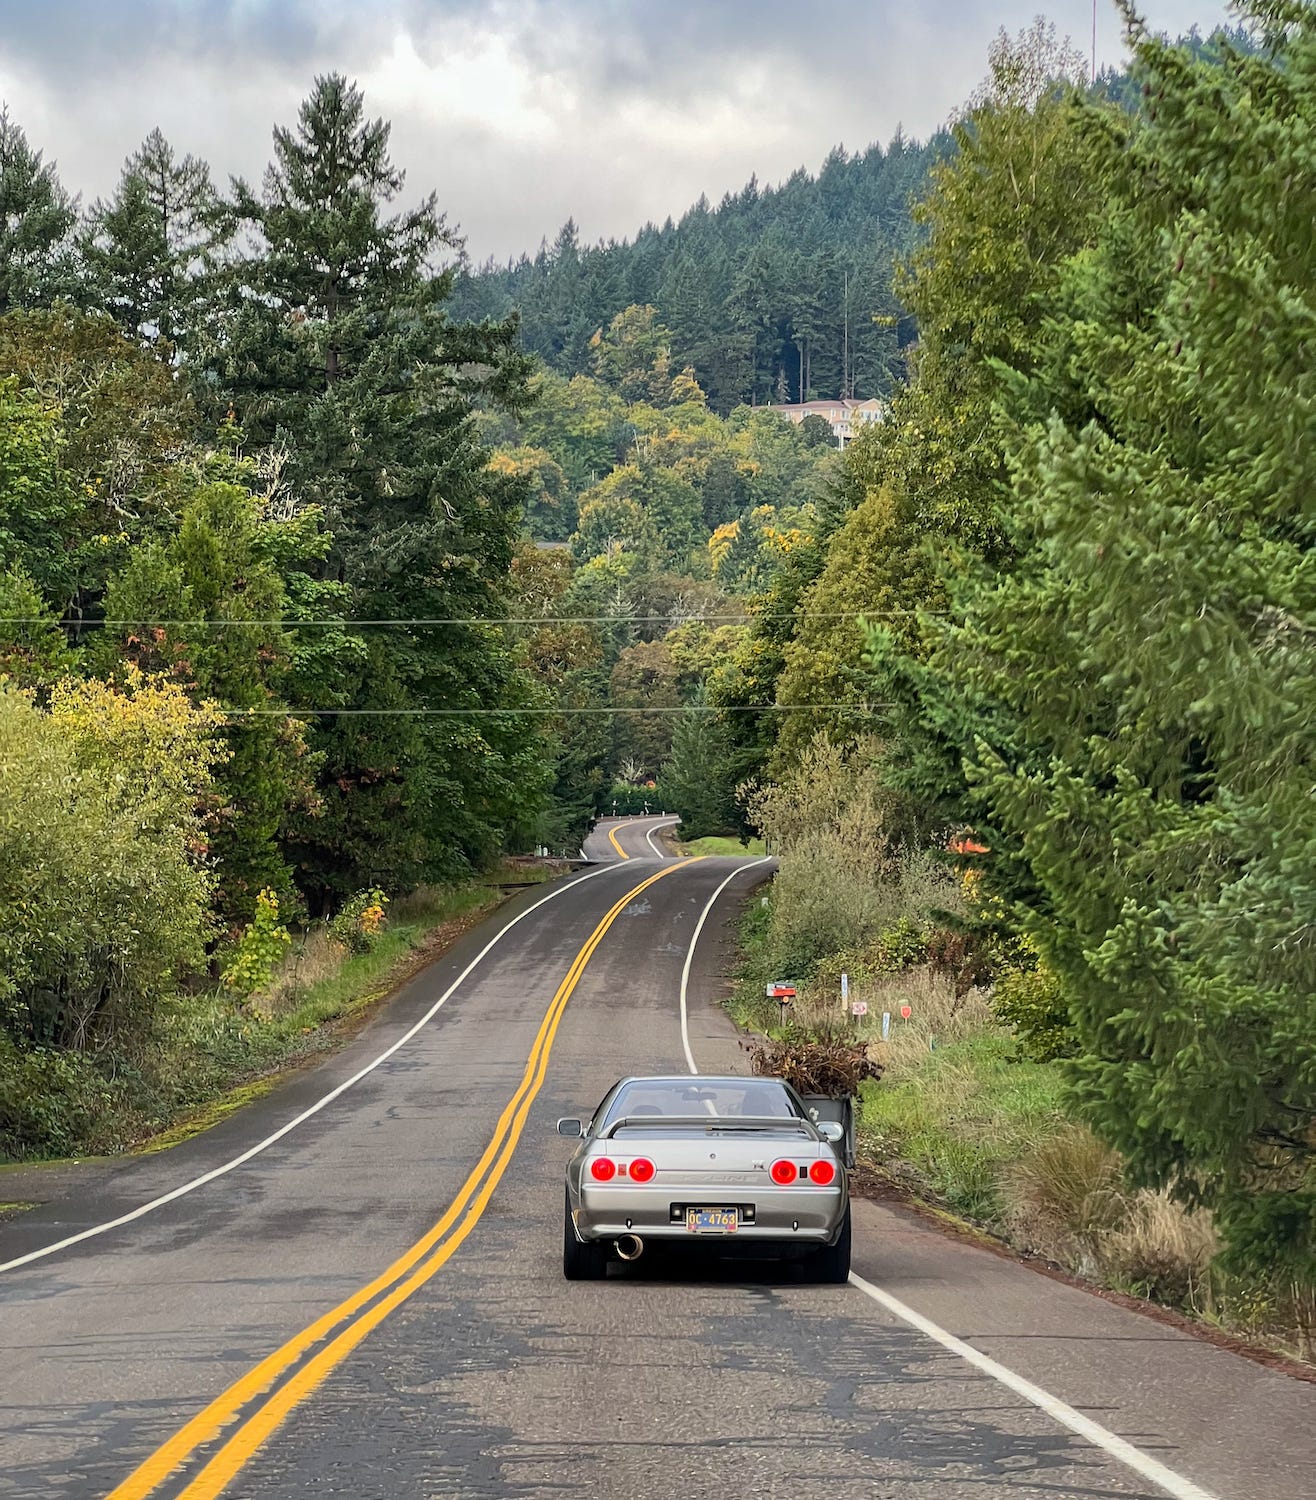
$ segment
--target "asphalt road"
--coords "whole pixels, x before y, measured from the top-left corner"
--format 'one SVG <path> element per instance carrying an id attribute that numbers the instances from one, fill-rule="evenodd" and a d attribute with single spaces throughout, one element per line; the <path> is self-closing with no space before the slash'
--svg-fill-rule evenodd
<path id="1" fill-rule="evenodd" d="M 553 1132 L 557 1116 L 587 1112 L 619 1074 L 687 1068 L 686 1043 L 700 1071 L 744 1071 L 744 1055 L 716 1002 L 735 897 L 768 868 L 750 861 L 657 859 L 650 820 L 602 829 L 611 863 L 518 898 L 410 984 L 341 1055 L 169 1153 L 27 1178 L 50 1201 L 0 1227 L 0 1497 L 343 1496 L 363 1500 L 441 1497 L 670 1497 L 711 1492 L 835 1500 L 861 1496 L 1041 1500 L 1178 1494 L 1185 1500 L 1310 1500 L 1316 1490 L 1316 1389 L 936 1232 L 895 1209 L 857 1204 L 853 1284 L 821 1288 L 774 1269 L 709 1270 L 642 1261 L 601 1283 L 566 1283 L 559 1272 L 563 1166 L 572 1145 Z M 697 923 L 728 876 L 688 966 L 688 1027 L 682 1037 L 680 991 Z M 395 1049 L 328 1102 L 325 1096 Z"/>

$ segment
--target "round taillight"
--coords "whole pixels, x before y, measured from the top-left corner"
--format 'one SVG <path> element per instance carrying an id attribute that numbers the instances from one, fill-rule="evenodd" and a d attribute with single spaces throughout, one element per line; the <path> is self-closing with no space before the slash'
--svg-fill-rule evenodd
<path id="1" fill-rule="evenodd" d="M 602 1182 L 611 1180 L 615 1175 L 616 1167 L 613 1161 L 605 1157 L 596 1158 L 591 1162 L 590 1169 L 591 1174 L 594 1179 Z"/>
<path id="2" fill-rule="evenodd" d="M 795 1182 L 799 1178 L 795 1162 L 784 1160 L 778 1160 L 771 1165 L 770 1175 L 774 1183 L 785 1186 Z"/>
<path id="3" fill-rule="evenodd" d="M 836 1175 L 835 1168 L 831 1161 L 824 1159 L 815 1160 L 810 1166 L 809 1173 L 811 1181 L 818 1185 L 828 1185 L 833 1182 Z"/>
<path id="4" fill-rule="evenodd" d="M 629 1174 L 632 1180 L 639 1182 L 648 1182 L 654 1177 L 655 1171 L 654 1163 L 646 1158 L 636 1158 L 629 1164 Z"/>

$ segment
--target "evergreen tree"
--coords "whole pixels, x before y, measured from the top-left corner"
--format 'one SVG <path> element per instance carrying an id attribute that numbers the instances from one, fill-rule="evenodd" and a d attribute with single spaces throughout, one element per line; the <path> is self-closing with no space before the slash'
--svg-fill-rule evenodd
<path id="1" fill-rule="evenodd" d="M 680 816 L 682 838 L 691 839 L 738 830 L 730 772 L 731 763 L 726 733 L 714 714 L 706 711 L 706 697 L 699 693 L 688 711 L 679 718 L 672 735 L 671 757 L 663 769 L 661 779 L 664 797 L 670 809 Z"/>
<path id="2" fill-rule="evenodd" d="M 163 134 L 155 128 L 125 164 L 115 196 L 110 203 L 94 204 L 84 242 L 84 258 L 99 301 L 130 336 L 156 346 L 169 359 L 202 332 L 206 323 L 205 304 L 212 292 L 217 259 L 227 235 L 226 215 L 213 186 L 208 166 L 190 155 L 178 158 Z"/>
<path id="3" fill-rule="evenodd" d="M 289 444 L 287 476 L 297 493 L 322 506 L 334 537 L 329 573 L 349 585 L 357 618 L 403 623 L 367 627 L 369 648 L 362 665 L 349 664 L 316 709 L 340 710 L 318 729 L 326 816 L 304 822 L 295 845 L 302 881 L 318 903 L 373 882 L 404 889 L 426 873 L 450 873 L 489 854 L 506 828 L 540 797 L 545 770 L 535 758 L 536 732 L 514 713 L 480 720 L 447 717 L 447 712 L 524 705 L 515 660 L 482 626 L 404 623 L 498 616 L 525 485 L 516 476 L 491 472 L 474 433 L 472 403 L 522 404 L 528 366 L 514 351 L 514 325 L 461 325 L 444 316 L 454 277 L 433 264 L 457 245 L 431 197 L 391 217 L 385 211 L 404 185 L 388 154 L 389 125 L 365 117 L 361 93 L 338 75 L 319 78 L 293 129 L 276 129 L 274 157 L 259 193 L 239 181 L 235 189 L 237 213 L 259 239 L 260 251 L 242 267 L 219 374 L 252 438 Z M 518 786 L 505 773 L 513 764 L 524 778 Z"/>
<path id="4" fill-rule="evenodd" d="M 941 137 L 922 147 L 900 140 L 856 156 L 833 151 L 816 178 L 801 170 L 779 187 L 765 189 L 752 182 L 714 208 L 703 198 L 675 223 L 645 226 L 631 242 L 583 246 L 574 222 L 566 224 L 552 245 L 502 268 L 490 264 L 459 282 L 457 306 L 465 317 L 497 317 L 518 308 L 523 318 L 523 345 L 565 376 L 591 370 L 592 338 L 630 306 L 652 305 L 671 334 L 672 368 L 690 365 L 715 410 L 725 415 L 743 401 L 773 402 L 782 384 L 792 400 L 808 385 L 821 396 L 885 394 L 900 369 L 899 341 L 891 327 L 873 322 L 899 313 L 891 286 L 895 264 L 919 239 L 909 209 L 929 167 L 947 148 Z"/>
<path id="5" fill-rule="evenodd" d="M 0 105 L 0 316 L 16 308 L 47 306 L 55 297 L 73 290 L 74 280 L 70 254 L 70 237 L 77 217 L 76 208 L 59 182 L 53 164 L 44 163 L 40 152 L 34 150 L 6 107 Z"/>
<path id="6" fill-rule="evenodd" d="M 1310 706 L 1316 696 L 1309 642 L 1316 623 L 1310 492 L 1316 425 L 1307 341 L 1316 306 L 1311 141 L 1316 112 L 1316 9 L 1268 0 L 1248 8 L 1273 49 L 1200 58 L 1148 36 L 1129 13 L 1146 118 L 1122 121 L 1096 103 L 1074 107 L 1089 165 L 1080 178 L 1098 217 L 1090 243 L 1065 252 L 1030 331 L 1021 299 L 988 328 L 998 450 L 1008 462 L 989 533 L 1005 543 L 941 570 L 951 613 L 902 677 L 910 694 L 913 756 L 991 848 L 981 878 L 1015 914 L 1066 996 L 1078 1051 L 1067 1065 L 1086 1116 L 1123 1153 L 1131 1178 L 1212 1207 L 1235 1262 L 1276 1273 L 1288 1287 L 1316 1283 L 1315 970 L 1306 933 L 1316 901 Z M 979 233 L 992 183 L 985 175 L 955 208 L 988 265 L 999 252 Z M 964 253 L 938 260 L 947 287 L 963 277 Z"/>
<path id="7" fill-rule="evenodd" d="M 217 869 L 215 900 L 221 914 L 230 920 L 248 921 L 260 889 L 273 888 L 286 909 L 295 902 L 291 872 L 280 846 L 293 818 L 312 801 L 314 758 L 308 755 L 303 726 L 278 711 L 288 691 L 296 686 L 293 640 L 280 621 L 289 610 L 285 573 L 313 564 L 329 544 L 312 513 L 277 521 L 242 484 L 201 482 L 184 502 L 176 533 L 138 546 L 110 583 L 105 600 L 106 618 L 117 622 L 98 636 L 93 655 L 106 675 L 116 675 L 120 657 L 149 673 L 167 675 L 186 687 L 198 701 L 214 701 L 233 713 L 223 732 L 229 753 L 216 775 L 223 797 L 210 847 Z"/>

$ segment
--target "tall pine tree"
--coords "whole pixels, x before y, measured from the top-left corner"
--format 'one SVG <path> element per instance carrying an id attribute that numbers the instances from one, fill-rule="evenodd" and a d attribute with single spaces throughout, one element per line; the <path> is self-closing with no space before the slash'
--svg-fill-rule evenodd
<path id="1" fill-rule="evenodd" d="M 335 540 L 326 568 L 351 589 L 354 613 L 361 626 L 368 648 L 310 708 L 340 710 L 323 718 L 314 741 L 323 758 L 321 816 L 304 822 L 294 850 L 304 888 L 321 903 L 374 881 L 399 889 L 495 853 L 506 831 L 537 804 L 546 776 L 535 734 L 515 712 L 531 694 L 500 631 L 485 625 L 407 622 L 497 619 L 512 552 L 523 486 L 515 476 L 491 472 L 473 431 L 473 403 L 521 405 L 528 365 L 515 351 L 514 324 L 460 325 L 445 317 L 453 271 L 435 269 L 459 244 L 430 197 L 403 212 L 387 213 L 404 184 L 388 153 L 389 125 L 366 117 L 360 92 L 339 75 L 319 78 L 294 127 L 275 130 L 274 157 L 259 191 L 235 183 L 235 208 L 255 243 L 235 283 L 221 377 L 253 439 L 288 446 L 287 475 L 298 495 L 322 505 Z"/>
<path id="2" fill-rule="evenodd" d="M 45 306 L 55 297 L 72 289 L 73 278 L 69 252 L 70 235 L 76 220 L 76 208 L 58 180 L 53 164 L 44 163 L 41 152 L 31 149 L 25 134 L 4 107 L 0 107 L 0 315 L 17 308 Z"/>
<path id="3" fill-rule="evenodd" d="M 187 154 L 180 159 L 159 129 L 154 129 L 125 165 L 113 200 L 94 205 L 84 243 L 84 259 L 99 301 L 130 336 L 156 346 L 167 359 L 183 348 L 204 329 L 204 307 L 228 230 L 228 217 L 212 183 L 208 165 Z"/>

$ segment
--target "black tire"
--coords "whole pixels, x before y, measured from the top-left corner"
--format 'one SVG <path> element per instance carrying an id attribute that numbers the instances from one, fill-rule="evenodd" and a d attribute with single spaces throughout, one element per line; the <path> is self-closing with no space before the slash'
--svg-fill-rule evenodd
<path id="1" fill-rule="evenodd" d="M 848 1281 L 851 1259 L 851 1215 L 848 1205 L 841 1229 L 834 1244 L 820 1249 L 811 1256 L 807 1264 L 807 1271 L 817 1282 L 825 1284 L 842 1284 Z"/>
<path id="2" fill-rule="evenodd" d="M 577 1238 L 572 1219 L 569 1192 L 565 1195 L 564 1210 L 563 1253 L 563 1274 L 565 1279 L 575 1281 L 603 1279 L 606 1275 L 607 1257 L 606 1245 L 601 1242 L 581 1243 Z"/>

